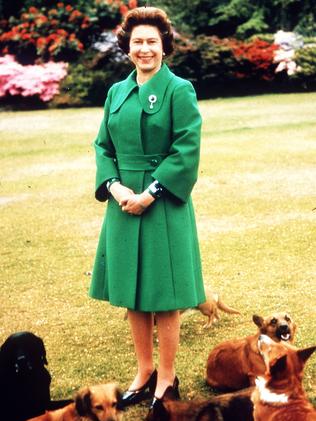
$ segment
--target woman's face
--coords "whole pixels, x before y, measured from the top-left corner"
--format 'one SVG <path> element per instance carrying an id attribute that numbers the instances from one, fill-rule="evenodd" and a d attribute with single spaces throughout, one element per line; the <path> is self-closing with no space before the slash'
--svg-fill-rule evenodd
<path id="1" fill-rule="evenodd" d="M 142 75 L 151 76 L 159 70 L 161 66 L 163 54 L 163 47 L 161 37 L 157 27 L 149 25 L 140 25 L 133 28 L 131 35 L 129 46 L 129 57 L 136 67 L 137 73 Z"/>

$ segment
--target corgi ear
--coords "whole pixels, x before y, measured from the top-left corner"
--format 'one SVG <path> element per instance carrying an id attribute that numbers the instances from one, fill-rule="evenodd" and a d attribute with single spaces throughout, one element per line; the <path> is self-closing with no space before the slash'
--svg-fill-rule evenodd
<path id="1" fill-rule="evenodd" d="M 264 324 L 264 320 L 263 317 L 259 316 L 256 314 L 255 313 L 252 317 L 252 321 L 253 321 L 255 325 L 257 325 L 260 330 L 262 328 Z"/>
<path id="2" fill-rule="evenodd" d="M 300 360 L 305 364 L 306 362 L 316 349 L 316 346 L 313 346 L 308 348 L 302 349 L 297 351 L 297 354 Z"/>
<path id="3" fill-rule="evenodd" d="M 75 399 L 75 407 L 77 411 L 80 416 L 86 416 L 89 412 L 91 409 L 91 393 L 88 387 L 85 387 L 79 391 Z"/>
<path id="4" fill-rule="evenodd" d="M 252 318 L 254 323 L 260 328 L 261 328 L 264 322 L 264 320 L 261 316 L 255 315 L 254 314 Z"/>
<path id="5" fill-rule="evenodd" d="M 286 369 L 287 356 L 286 354 L 275 360 L 270 363 L 270 373 L 272 377 Z"/>

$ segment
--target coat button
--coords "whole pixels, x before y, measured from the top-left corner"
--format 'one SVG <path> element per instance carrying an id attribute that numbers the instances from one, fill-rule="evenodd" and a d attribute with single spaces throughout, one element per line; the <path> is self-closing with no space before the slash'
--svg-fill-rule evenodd
<path id="1" fill-rule="evenodd" d="M 152 166 L 156 167 L 158 164 L 158 160 L 156 159 L 151 159 L 150 162 L 152 165 Z"/>

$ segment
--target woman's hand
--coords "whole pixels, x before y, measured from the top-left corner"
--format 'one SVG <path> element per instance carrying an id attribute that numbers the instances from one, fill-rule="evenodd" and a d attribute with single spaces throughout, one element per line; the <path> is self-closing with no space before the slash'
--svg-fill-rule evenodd
<path id="1" fill-rule="evenodd" d="M 119 204 L 121 207 L 121 202 L 124 198 L 124 200 L 128 199 L 131 195 L 134 195 L 134 191 L 129 188 L 123 185 L 118 181 L 110 185 L 109 191 L 110 193 L 113 197 Z"/>
<path id="2" fill-rule="evenodd" d="M 120 205 L 122 207 L 122 211 L 126 212 L 133 215 L 140 215 L 145 211 L 147 207 L 151 205 L 155 199 L 154 198 L 153 196 L 146 191 L 142 192 L 144 193 L 138 194 L 134 194 L 121 200 Z"/>

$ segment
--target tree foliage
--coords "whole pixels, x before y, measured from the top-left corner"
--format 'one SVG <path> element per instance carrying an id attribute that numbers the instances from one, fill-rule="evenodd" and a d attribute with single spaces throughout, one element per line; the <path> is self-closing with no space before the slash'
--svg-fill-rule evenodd
<path id="1" fill-rule="evenodd" d="M 316 0 L 160 0 L 152 1 L 139 0 L 138 5 L 150 5 L 164 8 L 172 18 L 173 23 L 178 31 L 196 35 L 201 34 L 223 37 L 231 36 L 243 39 L 258 33 L 273 33 L 280 29 L 288 31 L 296 31 L 305 36 L 316 36 Z M 18 16 L 21 10 L 32 6 L 40 8 L 44 7 L 48 8 L 56 6 L 58 0 L 0 0 L 0 18 L 7 19 L 11 16 Z M 109 0 L 66 0 L 64 4 L 69 4 L 87 13 L 96 2 L 107 6 L 116 3 Z"/>
<path id="2" fill-rule="evenodd" d="M 195 35 L 199 34 L 214 35 L 221 37 L 233 36 L 243 39 L 258 33 L 273 33 L 281 29 L 287 31 L 297 31 L 303 35 L 308 36 L 316 36 L 316 2 L 313 0 L 157 0 L 155 4 L 164 8 L 169 12 L 175 26 L 178 30 L 187 32 Z"/>

